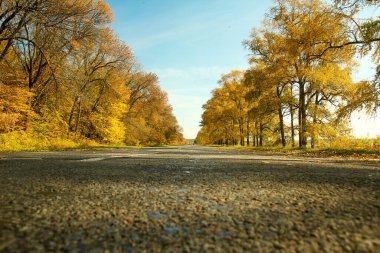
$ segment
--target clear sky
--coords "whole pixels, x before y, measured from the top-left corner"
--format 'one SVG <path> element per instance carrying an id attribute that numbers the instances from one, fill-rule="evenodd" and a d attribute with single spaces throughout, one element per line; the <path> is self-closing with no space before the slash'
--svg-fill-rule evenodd
<path id="1" fill-rule="evenodd" d="M 202 112 L 202 106 L 211 96 L 211 91 L 218 86 L 217 81 L 223 73 L 227 73 L 234 69 L 244 69 L 248 67 L 247 60 L 249 52 L 242 46 L 242 41 L 249 38 L 251 28 L 260 26 L 266 11 L 273 5 L 273 1 L 233 0 L 106 0 L 114 12 L 114 22 L 112 26 L 121 39 L 125 41 L 130 47 L 145 71 L 151 71 L 158 75 L 162 89 L 167 92 L 179 124 L 183 127 L 185 138 L 195 138 L 198 131 Z M 372 119 L 359 114 L 353 117 L 354 134 L 365 137 L 374 130 L 376 125 L 380 126 L 380 118 Z M 354 79 L 365 78 L 370 78 L 374 71 L 373 65 L 366 58 Z M 380 128 L 376 134 L 380 134 Z"/>

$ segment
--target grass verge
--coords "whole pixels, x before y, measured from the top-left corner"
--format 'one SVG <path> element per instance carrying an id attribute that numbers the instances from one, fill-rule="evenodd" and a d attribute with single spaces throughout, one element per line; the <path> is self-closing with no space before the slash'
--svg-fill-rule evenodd
<path id="1" fill-rule="evenodd" d="M 225 146 L 213 146 L 219 148 L 240 150 L 249 152 L 264 153 L 280 154 L 301 156 L 310 157 L 318 157 L 341 158 L 349 158 L 369 160 L 370 159 L 380 160 L 380 150 L 372 149 L 347 149 L 325 148 L 303 148 L 281 147 L 254 147 L 232 146 L 227 147 Z"/>
<path id="2" fill-rule="evenodd" d="M 82 139 L 67 139 L 60 137 L 48 137 L 43 135 L 33 134 L 29 134 L 20 130 L 19 132 L 13 132 L 5 134 L 0 134 L 0 152 L 18 152 L 25 151 L 29 152 L 48 151 L 58 151 L 81 150 L 111 149 L 132 148 L 155 147 L 170 147 L 167 145 L 157 143 L 153 143 L 134 145 L 128 145 L 121 143 L 113 143 L 107 144 L 103 143 L 99 143 L 93 140 L 81 138 Z"/>

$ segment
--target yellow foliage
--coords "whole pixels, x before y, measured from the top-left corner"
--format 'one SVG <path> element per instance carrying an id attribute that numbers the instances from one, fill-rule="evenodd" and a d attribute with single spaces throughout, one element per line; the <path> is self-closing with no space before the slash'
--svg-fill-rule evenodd
<path id="1" fill-rule="evenodd" d="M 356 150 L 354 149 L 362 150 L 366 150 L 379 149 L 378 142 L 379 137 L 376 138 L 378 139 L 374 139 L 364 138 L 358 139 L 350 137 L 337 137 L 333 142 L 328 145 L 321 147 L 325 147 L 337 149 L 349 149 Z"/>
<path id="2" fill-rule="evenodd" d="M 91 122 L 93 125 L 94 129 L 99 137 L 100 141 L 108 143 L 116 143 L 114 144 L 120 143 L 124 140 L 125 136 L 125 131 L 124 126 L 120 119 L 115 117 L 103 115 L 95 115 L 97 116 L 92 118 Z"/>
<path id="3" fill-rule="evenodd" d="M 43 135 L 24 131 L 16 131 L 4 134 L 0 134 L 0 152 L 30 151 L 48 150 L 80 148 L 97 147 L 101 145 L 96 142 L 85 138 L 74 140 L 56 137 L 57 138 L 50 138 Z"/>
<path id="4" fill-rule="evenodd" d="M 111 9 L 108 4 L 104 1 L 102 0 L 97 1 L 96 10 L 104 16 L 105 17 L 103 17 L 106 22 L 112 22 L 113 20 L 113 14 Z"/>
<path id="5" fill-rule="evenodd" d="M 27 91 L 23 88 L 11 85 L 6 85 L 0 82 L 0 133 L 3 133 L 27 128 L 27 118 L 34 115 L 28 103 L 33 93 Z"/>
<path id="6" fill-rule="evenodd" d="M 380 135 L 378 135 L 375 139 L 373 143 L 373 148 L 377 150 L 380 150 Z"/>

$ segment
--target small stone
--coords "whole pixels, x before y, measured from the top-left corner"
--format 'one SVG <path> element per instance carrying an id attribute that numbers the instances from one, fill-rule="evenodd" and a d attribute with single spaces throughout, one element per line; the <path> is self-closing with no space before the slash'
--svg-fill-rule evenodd
<path id="1" fill-rule="evenodd" d="M 168 218 L 168 215 L 160 212 L 158 211 L 148 211 L 147 214 L 149 218 L 154 219 L 163 219 Z"/>
<path id="2" fill-rule="evenodd" d="M 181 188 L 183 189 L 177 189 L 176 192 L 179 193 L 186 193 L 190 192 L 190 190 L 185 188 Z"/>
<path id="3" fill-rule="evenodd" d="M 179 233 L 181 231 L 181 227 L 177 226 L 174 226 L 170 227 L 164 227 L 163 229 L 165 233 L 169 235 L 173 235 Z"/>

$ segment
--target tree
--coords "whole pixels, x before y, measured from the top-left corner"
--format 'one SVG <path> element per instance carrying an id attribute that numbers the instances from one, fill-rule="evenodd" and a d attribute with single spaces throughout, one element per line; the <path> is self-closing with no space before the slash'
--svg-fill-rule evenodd
<path id="1" fill-rule="evenodd" d="M 0 2 L 0 86 L 1 90 L 0 95 L 0 134 L 15 131 L 22 131 L 32 138 L 36 135 L 49 139 L 59 138 L 79 141 L 89 139 L 104 143 L 118 143 L 130 140 L 132 135 L 136 137 L 136 142 L 175 143 L 183 142 L 183 137 L 164 92 L 159 88 L 157 75 L 150 73 L 145 73 L 139 67 L 129 47 L 117 37 L 107 25 L 112 19 L 112 12 L 104 0 L 81 0 L 77 1 L 67 0 L 8 0 Z M 131 133 L 131 126 L 139 124 L 147 128 L 147 132 L 134 129 Z"/>
<path id="2" fill-rule="evenodd" d="M 212 99 L 209 100 L 204 106 L 205 111 L 202 116 L 202 121 L 203 137 L 200 136 L 200 142 L 209 141 L 212 143 L 229 145 L 230 144 L 234 145 L 239 143 L 241 146 L 248 145 L 251 131 L 250 127 L 249 104 L 245 98 L 248 90 L 244 83 L 244 72 L 235 70 L 227 74 L 222 76 L 219 82 L 220 88 L 214 90 Z"/>
<path id="3" fill-rule="evenodd" d="M 308 130 L 308 110 L 311 104 L 312 99 L 316 96 L 315 87 L 310 77 L 310 71 L 316 71 L 321 65 L 338 64 L 347 66 L 350 65 L 354 52 L 352 48 L 348 46 L 338 52 L 326 52 L 321 54 L 325 49 L 325 41 L 340 41 L 345 40 L 347 35 L 344 24 L 345 20 L 342 16 L 334 13 L 331 8 L 319 1 L 277 1 L 277 5 L 271 11 L 265 24 L 267 28 L 258 32 L 254 31 L 248 44 L 253 53 L 253 58 L 260 60 L 271 66 L 283 66 L 287 73 L 284 77 L 284 79 L 276 83 L 284 85 L 287 83 L 292 86 L 292 91 L 298 95 L 298 123 L 299 147 L 305 147 L 307 143 Z"/>

